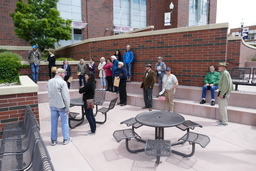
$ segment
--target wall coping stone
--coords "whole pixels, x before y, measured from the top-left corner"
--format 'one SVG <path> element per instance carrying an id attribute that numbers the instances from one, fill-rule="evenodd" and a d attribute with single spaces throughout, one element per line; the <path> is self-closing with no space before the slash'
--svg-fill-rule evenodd
<path id="1" fill-rule="evenodd" d="M 0 87 L 0 95 L 5 95 L 18 94 L 29 93 L 38 92 L 39 90 L 39 89 L 38 85 L 31 80 L 28 76 L 19 76 L 20 84 L 21 85 L 6 86 Z"/>

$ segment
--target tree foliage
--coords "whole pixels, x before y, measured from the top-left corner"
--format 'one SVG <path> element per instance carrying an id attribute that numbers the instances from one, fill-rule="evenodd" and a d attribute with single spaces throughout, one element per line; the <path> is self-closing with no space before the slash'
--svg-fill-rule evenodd
<path id="1" fill-rule="evenodd" d="M 27 0 L 27 4 L 22 0 L 18 0 L 16 6 L 15 13 L 11 13 L 10 15 L 13 19 L 14 24 L 15 28 L 15 33 L 18 37 L 27 41 L 32 45 L 37 44 L 40 50 L 43 51 L 49 48 L 54 48 L 54 43 L 60 40 L 67 40 L 71 39 L 71 20 L 66 20 L 60 17 L 59 11 L 57 9 L 57 4 L 58 0 Z"/>

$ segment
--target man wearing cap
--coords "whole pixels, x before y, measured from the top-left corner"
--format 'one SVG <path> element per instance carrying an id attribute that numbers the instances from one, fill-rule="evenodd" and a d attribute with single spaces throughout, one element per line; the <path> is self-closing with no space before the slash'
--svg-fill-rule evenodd
<path id="1" fill-rule="evenodd" d="M 127 93 L 126 89 L 127 75 L 127 71 L 125 67 L 124 66 L 123 68 L 124 64 L 123 62 L 118 62 L 119 74 L 118 78 L 119 77 L 120 78 L 119 89 L 119 95 L 120 103 L 117 103 L 121 106 L 125 106 L 127 103 Z"/>
<path id="2" fill-rule="evenodd" d="M 228 124 L 228 115 L 227 110 L 228 100 L 230 96 L 231 91 L 233 91 L 233 85 L 231 77 L 229 73 L 226 69 L 227 68 L 227 64 L 224 62 L 220 62 L 218 66 L 218 70 L 220 71 L 220 80 L 218 86 L 219 90 L 218 95 L 219 99 L 218 100 L 219 108 L 219 112 L 221 116 L 221 119 L 219 124 L 217 125 L 220 126 L 227 126 Z"/>
<path id="3" fill-rule="evenodd" d="M 149 108 L 149 111 L 152 111 L 152 95 L 153 89 L 155 82 L 155 74 L 153 70 L 151 68 L 151 64 L 146 64 L 145 69 L 146 70 L 143 78 L 141 88 L 143 88 L 143 94 L 145 106 L 141 108 L 144 109 Z"/>
<path id="4" fill-rule="evenodd" d="M 155 66 L 155 70 L 157 73 L 159 88 L 159 92 L 163 91 L 162 90 L 162 80 L 164 76 L 166 73 L 166 64 L 162 61 L 163 59 L 162 57 L 158 57 L 158 61 Z"/>
<path id="5" fill-rule="evenodd" d="M 63 137 L 63 145 L 69 144 L 68 143 L 72 140 L 69 136 L 68 116 L 70 111 L 70 97 L 68 88 L 66 83 L 63 78 L 65 77 L 65 70 L 62 68 L 57 68 L 55 77 L 49 80 L 47 86 L 48 84 L 48 95 L 51 114 L 51 136 L 52 146 L 54 146 L 57 144 L 58 130 L 57 131 L 58 125 L 58 119 L 60 116 L 61 120 L 61 124 Z"/>
<path id="6" fill-rule="evenodd" d="M 134 54 L 130 49 L 130 45 L 127 45 L 126 47 L 126 51 L 123 56 L 123 60 L 125 67 L 127 70 L 127 81 L 130 82 L 131 82 L 132 72 L 132 64 L 134 60 Z"/>
<path id="7" fill-rule="evenodd" d="M 32 75 L 32 79 L 36 84 L 38 80 L 38 75 L 40 62 L 41 56 L 40 52 L 37 49 L 37 45 L 33 45 L 32 48 L 33 49 L 29 51 L 28 56 L 28 60 L 30 64 Z"/>
<path id="8" fill-rule="evenodd" d="M 207 103 L 206 102 L 206 91 L 209 90 L 211 91 L 211 105 L 214 106 L 215 104 L 215 90 L 219 89 L 218 88 L 218 85 L 220 77 L 220 73 L 216 71 L 215 72 L 215 68 L 214 65 L 210 65 L 209 68 L 210 72 L 207 73 L 204 79 L 204 82 L 205 84 L 202 89 L 202 99 L 200 103 L 201 104 Z"/>

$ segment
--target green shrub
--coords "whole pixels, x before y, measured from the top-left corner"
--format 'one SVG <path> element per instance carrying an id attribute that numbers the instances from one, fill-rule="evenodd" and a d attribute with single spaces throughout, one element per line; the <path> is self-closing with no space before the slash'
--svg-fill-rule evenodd
<path id="1" fill-rule="evenodd" d="M 5 49 L 0 49 L 0 53 L 5 52 L 11 52 L 9 50 Z"/>
<path id="2" fill-rule="evenodd" d="M 15 53 L 11 52 L 3 52 L 1 53 L 0 54 L 0 83 L 8 83 L 19 82 L 19 70 L 22 66 L 20 62 L 21 62 L 22 58 L 21 56 Z"/>
<path id="3" fill-rule="evenodd" d="M 62 58 L 57 58 L 56 61 L 62 61 L 66 60 L 71 61 L 76 61 L 74 59 L 70 58 L 60 57 Z"/>
<path id="4" fill-rule="evenodd" d="M 252 57 L 252 61 L 256 61 L 256 54 Z"/>

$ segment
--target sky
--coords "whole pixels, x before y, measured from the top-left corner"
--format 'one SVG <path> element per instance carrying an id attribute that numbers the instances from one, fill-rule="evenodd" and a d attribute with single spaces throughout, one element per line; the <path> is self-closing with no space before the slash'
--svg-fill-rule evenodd
<path id="1" fill-rule="evenodd" d="M 244 25 L 245 26 L 256 25 L 256 12 L 255 14 L 256 8 L 256 0 L 217 0 L 217 23 L 229 22 L 229 28 L 236 28 L 241 27 L 241 22 L 243 19 Z"/>

